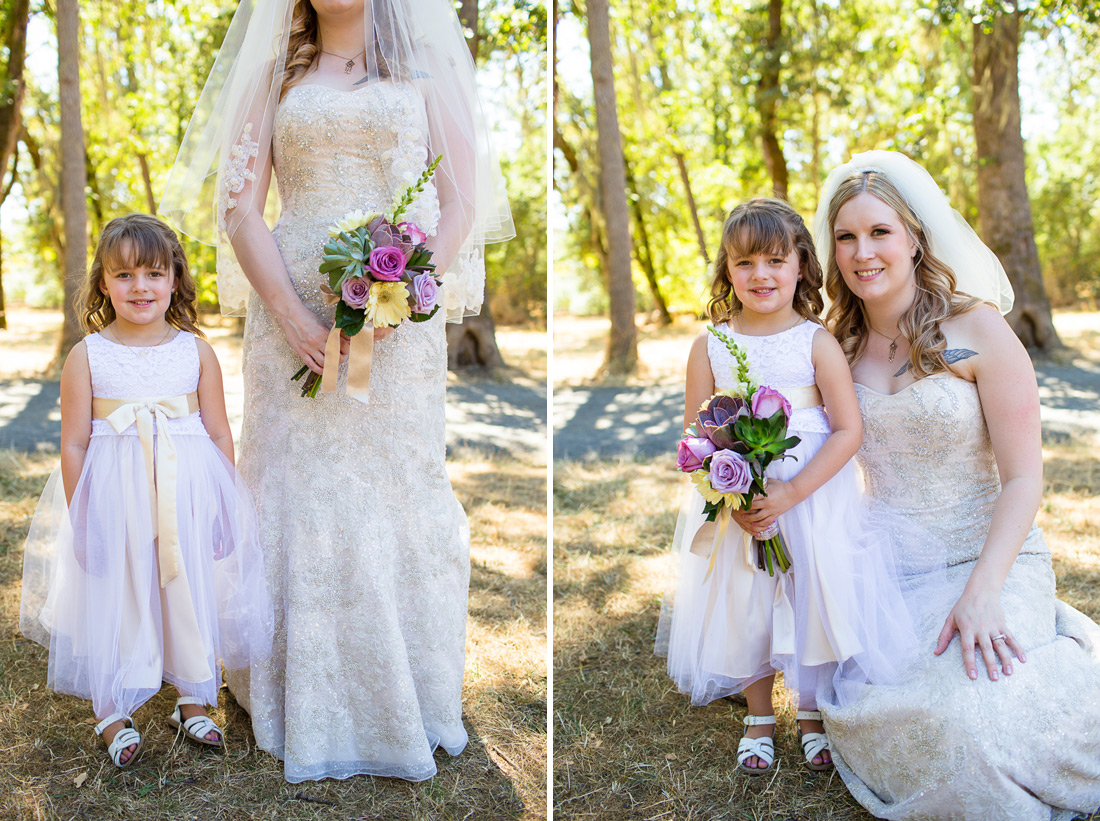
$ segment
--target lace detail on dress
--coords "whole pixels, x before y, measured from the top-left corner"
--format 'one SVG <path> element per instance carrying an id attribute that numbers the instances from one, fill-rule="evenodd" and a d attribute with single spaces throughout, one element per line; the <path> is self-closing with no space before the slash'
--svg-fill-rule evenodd
<path id="1" fill-rule="evenodd" d="M 443 301 L 446 318 L 451 321 L 457 321 L 466 316 L 480 313 L 485 291 L 485 266 L 483 252 L 479 249 L 475 248 L 462 251 L 443 275 Z"/>
<path id="2" fill-rule="evenodd" d="M 200 364 L 195 336 L 188 332 L 180 330 L 172 340 L 155 347 L 135 348 L 111 341 L 98 332 L 86 337 L 93 396 L 114 399 L 158 399 L 187 394 L 197 390 L 200 372 Z M 188 416 L 166 421 L 173 435 L 208 435 L 201 419 L 201 410 Z M 92 419 L 92 435 L 114 435 L 115 431 L 106 419 Z M 131 425 L 123 434 L 137 436 L 136 425 Z"/>
<path id="3" fill-rule="evenodd" d="M 276 321 L 255 293 L 249 301 L 244 344 L 245 418 L 240 447 L 240 471 L 256 495 L 276 628 L 272 660 L 228 677 L 236 698 L 250 710 L 258 745 L 285 760 L 285 776 L 290 782 L 363 773 L 420 780 L 435 773 L 432 751 L 438 744 L 456 755 L 466 744 L 461 708 L 469 554 L 466 518 L 450 486 L 445 467 L 446 347 L 444 317 L 402 325 L 375 346 L 369 398 L 365 404 L 337 393 L 306 401 L 288 377 L 301 366 Z M 381 212 L 390 208 L 395 192 L 387 156 L 415 131 L 426 145 L 426 119 L 420 94 L 409 84 L 378 82 L 349 92 L 313 85 L 297 85 L 285 97 L 275 117 L 273 163 L 283 205 L 274 236 L 293 283 L 304 303 L 327 323 L 335 311 L 321 300 L 318 266 L 329 225 L 352 210 Z M 435 190 L 428 188 L 417 202 L 435 202 Z M 419 224 L 426 231 L 435 228 L 435 220 Z"/>
<path id="4" fill-rule="evenodd" d="M 892 396 L 856 384 L 864 426 L 864 443 L 857 457 L 865 471 L 867 494 L 901 512 L 915 527 L 897 536 L 898 568 L 908 604 L 918 619 L 919 654 L 900 685 L 867 687 L 857 701 L 844 708 L 820 700 L 838 771 L 854 797 L 877 817 L 895 819 L 1017 819 L 1029 821 L 1063 820 L 1094 810 L 1100 802 L 1097 762 L 1100 758 L 1100 656 L 1096 650 L 1100 627 L 1055 598 L 1055 578 L 1043 536 L 1034 525 L 1002 588 L 1000 600 L 1009 628 L 1026 653 L 1027 664 L 1015 664 L 1013 674 L 991 682 L 979 655 L 977 681 L 967 679 L 957 639 L 938 657 L 931 653 L 948 612 L 964 589 L 987 536 L 1000 485 L 976 386 L 947 373 L 920 380 Z"/>
<path id="5" fill-rule="evenodd" d="M 815 373 L 812 360 L 813 337 L 822 326 L 809 321 L 804 321 L 781 333 L 768 336 L 751 336 L 734 332 L 728 323 L 721 324 L 718 329 L 733 337 L 737 343 L 748 355 L 752 374 L 757 381 L 782 392 L 784 388 L 796 388 L 815 384 Z M 708 352 L 716 389 L 725 390 L 735 387 L 736 362 L 722 341 L 708 332 Z M 788 427 L 793 432 L 832 433 L 823 406 L 794 410 Z"/>
<path id="6" fill-rule="evenodd" d="M 226 213 L 237 207 L 237 200 L 232 196 L 244 190 L 245 184 L 256 180 L 255 173 L 247 166 L 252 158 L 258 156 L 259 143 L 252 139 L 251 134 L 254 125 L 250 122 L 245 124 L 239 141 L 231 148 L 230 156 L 222 172 L 222 180 L 218 208 L 218 225 L 223 234 L 226 230 Z"/>

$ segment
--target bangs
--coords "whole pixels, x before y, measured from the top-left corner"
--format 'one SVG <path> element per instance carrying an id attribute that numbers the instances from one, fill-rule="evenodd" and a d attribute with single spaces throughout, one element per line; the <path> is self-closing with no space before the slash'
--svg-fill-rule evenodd
<path id="1" fill-rule="evenodd" d="M 790 228 L 779 214 L 766 212 L 761 209 L 752 209 L 733 217 L 727 227 L 726 236 L 727 251 L 730 257 L 742 258 L 762 254 L 773 254 L 784 257 L 788 256 L 794 248 L 794 244 Z"/>
<path id="2" fill-rule="evenodd" d="M 174 249 L 167 237 L 153 226 L 130 222 L 119 226 L 116 231 L 105 231 L 100 240 L 100 258 L 105 271 L 112 272 L 140 267 L 160 268 L 165 271 L 176 273 L 173 269 Z"/>

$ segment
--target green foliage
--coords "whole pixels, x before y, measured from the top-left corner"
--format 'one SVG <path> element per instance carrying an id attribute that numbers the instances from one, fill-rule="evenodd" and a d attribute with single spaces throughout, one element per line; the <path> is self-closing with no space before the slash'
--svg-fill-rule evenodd
<path id="1" fill-rule="evenodd" d="M 737 201 L 772 194 L 772 177 L 764 163 L 757 95 L 766 58 L 767 4 L 692 0 L 611 0 L 616 89 L 624 151 L 632 179 L 629 192 L 645 225 L 658 284 L 671 310 L 702 312 L 709 272 L 700 249 L 677 156 L 684 160 L 709 256 L 713 259 L 723 218 Z M 900 150 L 925 165 L 963 216 L 977 226 L 977 174 L 973 127 L 972 28 L 1003 5 L 986 0 L 784 0 L 779 50 L 778 136 L 789 171 L 788 199 L 806 218 L 812 217 L 826 173 L 854 153 L 878 148 Z M 1057 303 L 1095 296 L 1100 287 L 1100 217 L 1096 204 L 1100 162 L 1085 147 L 1100 143 L 1100 84 L 1096 80 L 1100 2 L 1070 3 L 1063 0 L 1033 0 L 1021 4 L 1027 58 L 1061 66 L 1056 75 L 1023 99 L 1038 106 L 1027 122 L 1045 126 L 1039 135 L 1027 135 L 1029 183 L 1037 240 L 1047 285 Z M 594 115 L 590 80 L 571 64 L 586 61 L 583 18 L 563 3 L 559 22 L 556 127 L 576 159 L 555 149 L 553 177 L 565 230 L 556 233 L 556 307 L 571 310 L 605 311 Z M 640 264 L 635 268 L 640 303 L 649 303 Z M 635 247 L 641 243 L 637 214 L 632 214 Z M 1026 84 L 1031 63 L 1021 63 L 1021 81 Z"/>

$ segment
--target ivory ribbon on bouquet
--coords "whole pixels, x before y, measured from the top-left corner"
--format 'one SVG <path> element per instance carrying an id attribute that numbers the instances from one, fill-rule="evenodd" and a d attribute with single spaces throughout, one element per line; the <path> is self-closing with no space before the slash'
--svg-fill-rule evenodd
<path id="1" fill-rule="evenodd" d="M 186 417 L 199 410 L 198 393 L 192 392 L 174 397 L 152 400 L 114 399 L 94 397 L 92 402 L 93 418 L 107 420 L 114 430 L 120 434 L 135 423 L 143 451 L 149 488 L 153 526 L 158 542 L 158 558 L 161 588 L 165 587 L 179 575 L 182 563 L 178 534 L 177 501 L 177 451 L 167 426 L 167 419 Z"/>
<path id="2" fill-rule="evenodd" d="M 351 345 L 349 354 L 348 371 L 347 394 L 358 401 L 365 403 L 368 399 L 374 347 L 373 326 L 370 322 L 364 324 L 360 332 L 350 338 Z M 340 358 L 340 348 L 341 330 L 334 325 L 329 334 L 325 347 L 321 389 L 321 393 L 335 393 L 338 388 L 338 373 Z"/>
<path id="3" fill-rule="evenodd" d="M 709 555 L 708 569 L 704 577 L 705 582 L 716 566 L 717 556 L 730 522 L 732 509 L 728 504 L 724 504 L 713 522 L 706 522 L 697 530 L 690 547 L 690 552 L 705 558 Z M 815 383 L 807 386 L 791 388 L 785 388 L 780 391 L 791 405 L 792 411 L 820 406 L 823 402 L 821 394 Z M 757 568 L 754 559 L 746 553 L 746 563 L 755 572 Z M 747 549 L 751 549 L 750 541 Z"/>

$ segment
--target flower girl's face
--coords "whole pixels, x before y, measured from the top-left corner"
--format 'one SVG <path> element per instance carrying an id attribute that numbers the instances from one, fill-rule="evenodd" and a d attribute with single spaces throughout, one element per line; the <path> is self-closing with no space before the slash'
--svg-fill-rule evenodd
<path id="1" fill-rule="evenodd" d="M 797 250 L 793 248 L 786 256 L 775 253 L 759 253 L 743 256 L 731 254 L 728 259 L 728 275 L 734 291 L 745 311 L 758 314 L 771 314 L 793 309 L 793 301 L 800 276 L 799 256 Z"/>
<path id="2" fill-rule="evenodd" d="M 170 266 L 124 266 L 114 270 L 104 269 L 100 290 L 109 297 L 119 322 L 140 326 L 162 321 L 170 305 L 172 293 L 175 287 L 175 278 Z"/>
<path id="3" fill-rule="evenodd" d="M 890 206 L 871 193 L 863 192 L 852 198 L 839 209 L 834 226 L 834 241 L 836 262 L 846 284 L 857 298 L 866 301 L 895 296 L 915 288 L 914 257 L 917 252 L 917 245 L 910 237 L 897 212 Z"/>

